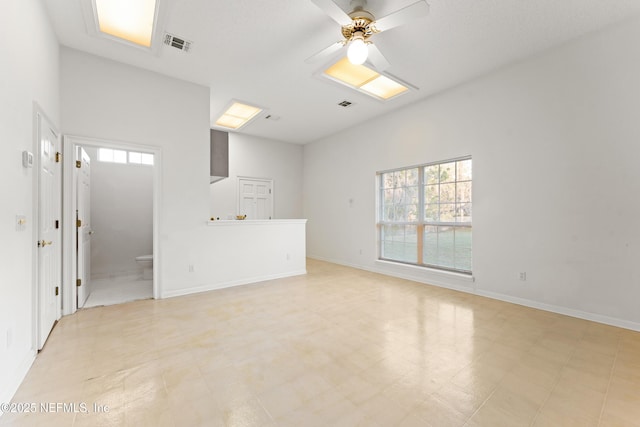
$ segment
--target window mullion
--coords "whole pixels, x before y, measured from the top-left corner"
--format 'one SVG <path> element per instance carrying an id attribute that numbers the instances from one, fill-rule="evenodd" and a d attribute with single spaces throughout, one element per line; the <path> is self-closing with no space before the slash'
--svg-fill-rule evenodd
<path id="1" fill-rule="evenodd" d="M 423 264 L 424 256 L 423 258 L 424 242 L 424 226 L 425 208 L 426 210 L 425 201 L 425 188 L 424 171 L 424 167 L 420 167 L 418 170 L 418 203 L 420 207 L 420 213 L 418 217 L 417 234 L 417 263 L 421 265 Z"/>

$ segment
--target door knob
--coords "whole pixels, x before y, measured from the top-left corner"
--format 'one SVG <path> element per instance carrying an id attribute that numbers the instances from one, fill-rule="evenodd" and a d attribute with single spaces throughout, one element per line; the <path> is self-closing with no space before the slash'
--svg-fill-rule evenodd
<path id="1" fill-rule="evenodd" d="M 52 245 L 53 242 L 52 241 L 48 241 L 42 240 L 43 241 L 39 241 L 38 244 L 39 247 L 44 247 L 48 245 Z"/>

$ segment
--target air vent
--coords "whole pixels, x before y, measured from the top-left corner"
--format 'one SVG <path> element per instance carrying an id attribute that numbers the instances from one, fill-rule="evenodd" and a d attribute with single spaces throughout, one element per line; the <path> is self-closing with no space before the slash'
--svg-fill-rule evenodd
<path id="1" fill-rule="evenodd" d="M 352 102 L 345 100 L 337 104 L 338 106 L 345 107 L 350 107 L 352 104 Z"/>
<path id="2" fill-rule="evenodd" d="M 192 42 L 182 39 L 172 34 L 166 33 L 164 39 L 164 44 L 185 52 L 189 52 L 191 48 Z"/>

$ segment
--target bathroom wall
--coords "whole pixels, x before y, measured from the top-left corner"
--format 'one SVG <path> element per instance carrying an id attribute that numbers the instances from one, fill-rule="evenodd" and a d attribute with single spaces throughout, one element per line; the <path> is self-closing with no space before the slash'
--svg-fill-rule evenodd
<path id="1" fill-rule="evenodd" d="M 210 208 L 211 216 L 226 219 L 228 215 L 237 215 L 237 190 L 238 176 L 260 178 L 273 179 L 274 183 L 273 193 L 274 219 L 281 219 L 302 218 L 302 188 L 303 146 L 234 133 L 229 133 L 229 177 L 210 185 Z"/>
<path id="2" fill-rule="evenodd" d="M 108 163 L 98 161 L 96 147 L 84 147 L 91 159 L 91 228 L 93 232 L 91 243 L 91 278 L 95 279 L 115 276 L 142 275 L 142 269 L 135 261 L 135 256 L 152 254 L 153 178 L 153 167 L 148 165 Z"/>

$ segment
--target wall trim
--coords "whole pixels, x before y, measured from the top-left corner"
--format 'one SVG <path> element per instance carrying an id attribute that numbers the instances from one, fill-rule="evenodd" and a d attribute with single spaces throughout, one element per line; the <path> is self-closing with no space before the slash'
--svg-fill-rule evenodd
<path id="1" fill-rule="evenodd" d="M 16 369 L 12 371 L 12 374 L 0 393 L 0 403 L 9 403 L 12 399 L 28 373 L 36 357 L 36 350 L 30 350 Z M 0 418 L 2 417 L 3 413 L 0 409 Z"/>
<path id="2" fill-rule="evenodd" d="M 640 332 L 640 323 L 598 314 L 540 302 L 536 301 L 488 291 L 478 290 L 475 285 L 471 288 L 461 286 L 453 285 L 442 280 L 430 280 L 418 278 L 414 276 L 390 271 L 382 269 L 353 264 L 318 256 L 308 255 L 309 258 L 381 274 L 386 276 L 395 277 L 435 286 L 472 294 L 510 303 L 581 319 Z"/>
<path id="3" fill-rule="evenodd" d="M 272 225 L 295 224 L 306 224 L 307 219 L 273 219 L 269 220 L 208 220 L 207 223 L 208 226 L 232 226 L 255 225 Z"/>
<path id="4" fill-rule="evenodd" d="M 161 298 L 168 298 L 187 295 L 238 286 L 252 284 L 272 280 L 308 274 L 306 269 L 301 269 L 283 273 L 260 276 L 256 276 L 249 278 L 224 282 L 220 283 L 205 285 L 182 289 L 166 291 L 162 293 Z"/>
<path id="5" fill-rule="evenodd" d="M 511 303 L 563 315 L 590 321 L 640 332 L 640 323 L 633 322 L 604 315 L 577 310 L 565 307 L 540 302 L 533 300 L 526 299 L 493 292 L 480 290 L 475 292 L 476 295 Z"/>

